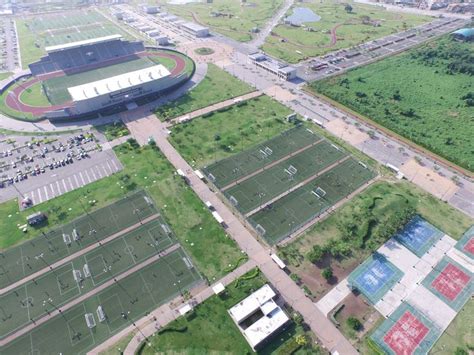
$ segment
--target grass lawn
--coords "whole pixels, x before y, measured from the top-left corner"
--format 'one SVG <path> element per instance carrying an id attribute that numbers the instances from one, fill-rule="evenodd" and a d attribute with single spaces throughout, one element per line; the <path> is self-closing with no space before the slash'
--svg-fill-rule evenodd
<path id="1" fill-rule="evenodd" d="M 474 90 L 473 77 L 474 45 L 467 43 L 453 42 L 448 36 L 403 54 L 385 59 L 379 62 L 355 69 L 339 76 L 311 83 L 309 90 L 322 94 L 344 105 L 366 117 L 470 171 L 474 171 L 474 126 L 473 122 Z"/>
<path id="2" fill-rule="evenodd" d="M 98 130 L 100 133 L 104 134 L 107 140 L 111 141 L 117 138 L 123 137 L 129 135 L 130 133 L 128 129 L 122 121 L 118 121 L 113 123 L 96 126 L 93 127 Z"/>
<path id="3" fill-rule="evenodd" d="M 127 335 L 123 337 L 118 341 L 107 349 L 99 353 L 99 355 L 118 355 L 122 353 L 130 341 L 133 337 L 135 333 L 133 331 L 132 333 Z"/>
<path id="4" fill-rule="evenodd" d="M 430 354 L 455 354 L 455 350 L 458 348 L 462 348 L 470 354 L 474 348 L 474 324 L 473 320 L 474 310 L 474 300 L 471 298 L 461 310 L 443 334 L 431 349 Z"/>
<path id="5" fill-rule="evenodd" d="M 3 72 L 1 73 L 0 74 L 0 80 L 6 79 L 7 78 L 13 74 L 10 72 Z"/>
<path id="6" fill-rule="evenodd" d="M 50 106 L 51 104 L 46 96 L 43 92 L 42 86 L 41 82 L 37 82 L 24 91 L 20 96 L 20 100 L 24 103 L 33 106 Z"/>
<path id="7" fill-rule="evenodd" d="M 284 0 L 265 0 L 242 2 L 234 0 L 215 0 L 210 3 L 202 2 L 192 2 L 185 5 L 168 5 L 166 0 L 160 0 L 159 3 L 166 5 L 167 11 L 191 21 L 197 22 L 206 26 L 210 27 L 212 31 L 218 32 L 226 36 L 242 42 L 252 40 L 251 30 L 254 28 L 261 28 L 283 4 Z"/>
<path id="8" fill-rule="evenodd" d="M 13 109 L 6 105 L 5 101 L 7 96 L 9 92 L 17 86 L 17 84 L 14 84 L 9 87 L 9 89 L 4 91 L 0 96 L 0 111 L 8 116 L 16 118 L 19 118 L 29 120 L 34 120 L 35 118 L 31 113 L 25 112 L 21 112 Z"/>
<path id="9" fill-rule="evenodd" d="M 317 56 L 340 49 L 349 47 L 407 29 L 429 21 L 430 17 L 404 13 L 399 13 L 387 11 L 378 6 L 359 4 L 352 1 L 339 2 L 331 0 L 297 3 L 288 11 L 287 16 L 292 14 L 294 8 L 301 7 L 308 8 L 321 17 L 320 21 L 307 23 L 300 27 L 296 27 L 285 24 L 281 24 L 275 27 L 263 46 L 262 49 L 269 54 L 282 59 L 291 63 L 295 63 L 307 58 Z M 352 7 L 352 12 L 345 11 L 345 7 L 349 2 Z M 335 31 L 336 41 L 332 36 L 331 31 Z"/>
<path id="10" fill-rule="evenodd" d="M 156 202 L 164 217 L 185 249 L 189 253 L 198 269 L 206 277 L 211 280 L 225 274 L 225 268 L 230 264 L 235 264 L 242 255 L 232 240 L 226 236 L 225 232 L 217 223 L 204 205 L 194 193 L 175 173 L 169 162 L 158 152 L 149 147 L 144 148 L 132 149 L 128 142 L 115 148 L 118 156 L 125 167 L 124 171 L 63 195 L 23 212 L 18 212 L 18 205 L 16 201 L 10 201 L 0 205 L 0 214 L 5 217 L 0 220 L 0 249 L 4 249 L 39 234 L 40 230 L 30 230 L 26 235 L 16 226 L 25 224 L 25 217 L 35 211 L 42 211 L 48 213 L 50 227 L 70 221 L 84 213 L 83 206 L 88 209 L 101 207 L 121 197 L 124 193 L 139 187 L 144 188 Z M 96 199 L 97 203 L 94 207 L 89 207 L 87 201 Z"/>
<path id="11" fill-rule="evenodd" d="M 151 338 L 151 346 L 145 346 L 139 354 L 153 354 L 157 353 L 180 354 L 249 354 L 254 353 L 230 317 L 227 310 L 239 302 L 251 293 L 265 284 L 266 280 L 260 274 L 255 278 L 232 283 L 226 289 L 225 294 L 218 296 L 213 296 L 195 308 L 190 316 L 181 317 L 169 324 Z M 279 354 L 281 349 L 297 335 L 304 334 L 302 327 L 293 325 L 275 338 L 273 342 L 258 353 L 267 354 Z M 302 349 L 292 354 L 318 354 L 320 349 L 312 349 L 309 347 Z M 251 271 L 246 275 L 250 275 L 255 271 Z"/>
<path id="12" fill-rule="evenodd" d="M 45 53 L 43 48 L 35 42 L 37 37 L 35 33 L 31 32 L 26 25 L 29 20 L 21 19 L 16 19 L 17 32 L 19 41 L 19 45 L 21 57 L 21 65 L 25 70 L 29 64 L 39 59 Z"/>
<path id="13" fill-rule="evenodd" d="M 170 141 L 180 153 L 192 166 L 201 167 L 246 149 L 258 143 L 266 140 L 294 126 L 284 119 L 291 111 L 286 107 L 267 96 L 261 96 L 239 104 L 231 106 L 223 112 L 215 112 L 211 116 L 197 118 L 187 123 L 173 127 Z"/>
<path id="14" fill-rule="evenodd" d="M 279 254 L 289 262 L 291 271 L 297 274 L 316 299 L 322 296 L 331 287 L 321 276 L 321 270 L 329 266 L 334 270 L 335 278 L 329 284 L 333 284 L 345 277 L 363 260 L 391 236 L 387 230 L 403 219 L 401 217 L 406 210 L 412 210 L 455 239 L 459 239 L 474 221 L 469 217 L 451 207 L 447 204 L 424 192 L 411 183 L 403 181 L 397 182 L 381 181 L 374 184 L 333 213 L 327 218 L 314 226 L 293 242 L 279 250 Z M 318 262 L 312 263 L 308 254 L 316 244 L 324 249 Z"/>
<path id="15" fill-rule="evenodd" d="M 206 76 L 197 87 L 187 93 L 178 99 L 170 103 L 159 108 L 156 113 L 160 120 L 171 119 L 182 115 L 208 106 L 215 103 L 219 102 L 254 91 L 254 89 L 247 84 L 239 80 L 213 64 L 209 64 Z"/>

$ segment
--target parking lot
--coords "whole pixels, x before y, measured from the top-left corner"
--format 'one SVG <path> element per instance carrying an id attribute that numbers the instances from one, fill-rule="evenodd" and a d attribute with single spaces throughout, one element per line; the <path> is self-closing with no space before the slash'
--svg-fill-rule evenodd
<path id="1" fill-rule="evenodd" d="M 112 150 L 101 150 L 99 147 L 103 140 L 101 136 L 88 133 L 65 136 L 49 136 L 41 138 L 24 136 L 8 137 L 0 137 L 0 202 L 19 196 L 20 208 L 26 208 L 32 205 L 41 203 L 115 173 L 121 170 L 122 166 Z"/>
<path id="2" fill-rule="evenodd" d="M 376 59 L 400 52 L 422 43 L 432 37 L 441 35 L 455 30 L 462 26 L 465 22 L 464 20 L 447 18 L 443 19 L 437 19 L 431 22 L 406 31 L 391 35 L 359 45 L 354 47 L 333 52 L 321 57 L 315 58 L 303 63 L 298 69 L 298 76 L 307 81 L 319 80 L 345 70 L 366 64 Z"/>
<path id="3" fill-rule="evenodd" d="M 0 61 L 0 70 L 5 71 L 12 71 L 20 66 L 20 62 L 18 45 L 15 25 L 13 19 L 2 19 L 0 22 L 0 50 L 1 54 Z"/>

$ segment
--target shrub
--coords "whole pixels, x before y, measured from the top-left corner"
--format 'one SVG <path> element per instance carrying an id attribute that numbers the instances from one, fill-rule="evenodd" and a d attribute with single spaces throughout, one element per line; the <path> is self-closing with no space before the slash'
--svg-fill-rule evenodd
<path id="1" fill-rule="evenodd" d="M 465 349 L 461 347 L 457 347 L 454 353 L 454 355 L 469 355 L 469 354 Z"/>
<path id="2" fill-rule="evenodd" d="M 307 259 L 312 263 L 316 263 L 320 261 L 323 257 L 325 253 L 324 254 L 324 249 L 319 245 L 314 245 L 312 249 L 307 255 Z"/>
<path id="3" fill-rule="evenodd" d="M 356 318 L 351 316 L 351 317 L 348 318 L 346 322 L 349 327 L 353 330 L 357 331 L 361 329 L 362 327 L 362 323 Z"/>
<path id="4" fill-rule="evenodd" d="M 328 280 L 332 278 L 333 276 L 333 271 L 331 267 L 327 267 L 322 270 L 321 275 L 322 275 L 324 279 Z"/>

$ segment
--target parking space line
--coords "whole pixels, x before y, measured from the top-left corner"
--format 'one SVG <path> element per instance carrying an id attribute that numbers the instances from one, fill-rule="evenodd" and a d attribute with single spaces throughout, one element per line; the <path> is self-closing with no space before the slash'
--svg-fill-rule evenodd
<path id="1" fill-rule="evenodd" d="M 87 179 L 88 183 L 91 183 L 92 182 L 89 176 L 88 171 L 89 170 L 85 170 L 84 172 Z"/>
<path id="2" fill-rule="evenodd" d="M 81 186 L 78 180 L 77 175 L 78 174 L 74 174 L 73 176 L 76 183 L 76 186 L 79 187 Z"/>
<path id="3" fill-rule="evenodd" d="M 69 184 L 71 188 L 71 191 L 74 190 L 74 186 L 71 178 L 70 175 L 68 178 Z"/>
<path id="4" fill-rule="evenodd" d="M 97 173 L 99 177 L 99 179 L 102 178 L 102 173 L 101 173 L 99 168 L 98 167 L 98 166 L 93 167 L 97 169 Z"/>
<path id="5" fill-rule="evenodd" d="M 101 164 L 102 169 L 105 171 L 105 176 L 107 176 L 111 174 L 111 172 L 110 174 L 105 164 Z"/>
<path id="6" fill-rule="evenodd" d="M 55 197 L 57 195 L 55 190 L 54 187 L 53 183 L 50 183 L 49 185 L 49 189 L 50 189 L 52 193 L 52 197 Z"/>
<path id="7" fill-rule="evenodd" d="M 39 202 L 37 203 L 41 203 L 43 202 L 43 198 L 42 197 L 40 188 L 39 187 L 36 191 L 38 195 L 38 198 Z"/>
<path id="8" fill-rule="evenodd" d="M 120 170 L 117 165 L 115 159 L 112 159 L 111 161 L 113 166 L 114 166 L 115 171 L 119 171 Z"/>
<path id="9" fill-rule="evenodd" d="M 91 173 L 93 177 L 93 181 L 96 181 L 97 179 L 96 174 L 95 176 L 95 172 L 93 168 L 94 167 L 90 168 Z"/>
<path id="10" fill-rule="evenodd" d="M 109 162 L 109 160 L 106 161 L 107 166 L 109 169 L 110 170 L 110 174 L 111 174 L 115 171 L 114 170 L 111 166 Z"/>
<path id="11" fill-rule="evenodd" d="M 65 181 L 65 179 L 62 179 L 62 183 L 64 188 L 64 192 L 63 193 L 68 191 Z"/>
<path id="12" fill-rule="evenodd" d="M 45 201 L 48 200 L 49 200 L 49 196 L 48 192 L 47 187 L 45 184 L 43 187 L 45 195 Z"/>
<path id="13" fill-rule="evenodd" d="M 58 195 L 61 195 L 61 191 L 59 183 L 59 179 L 58 181 L 57 179 L 56 184 L 58 192 Z"/>
<path id="14" fill-rule="evenodd" d="M 82 181 L 82 185 L 80 186 L 85 186 L 86 184 L 83 177 L 82 172 L 79 172 L 79 176 L 81 181 Z"/>

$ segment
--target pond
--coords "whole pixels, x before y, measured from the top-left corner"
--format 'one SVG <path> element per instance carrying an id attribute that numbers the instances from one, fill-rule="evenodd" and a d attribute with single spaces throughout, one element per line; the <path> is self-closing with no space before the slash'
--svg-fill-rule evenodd
<path id="1" fill-rule="evenodd" d="M 309 8 L 303 7 L 298 7 L 293 9 L 293 11 L 292 15 L 285 18 L 285 22 L 291 23 L 293 25 L 299 26 L 303 24 L 304 23 L 315 22 L 320 21 L 321 17 L 315 13 Z"/>

